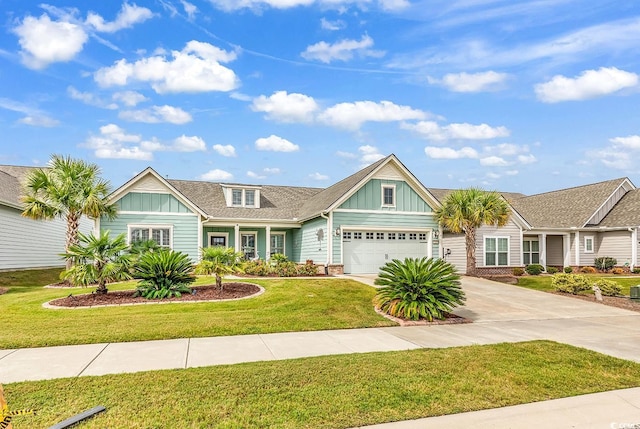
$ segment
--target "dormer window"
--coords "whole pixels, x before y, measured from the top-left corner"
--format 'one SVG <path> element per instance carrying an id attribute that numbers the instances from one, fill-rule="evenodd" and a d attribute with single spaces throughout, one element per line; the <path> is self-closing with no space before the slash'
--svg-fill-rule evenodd
<path id="1" fill-rule="evenodd" d="M 260 191 L 259 187 L 238 187 L 235 186 L 231 187 L 225 187 L 225 197 L 228 207 L 236 207 L 259 208 L 260 195 Z"/>

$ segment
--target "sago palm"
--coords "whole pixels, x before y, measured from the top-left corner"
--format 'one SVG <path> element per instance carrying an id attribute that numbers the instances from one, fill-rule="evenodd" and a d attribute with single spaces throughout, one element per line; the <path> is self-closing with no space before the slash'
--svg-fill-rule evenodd
<path id="1" fill-rule="evenodd" d="M 455 190 L 446 196 L 441 206 L 435 212 L 438 222 L 444 229 L 453 233 L 465 233 L 466 258 L 467 274 L 472 276 L 476 272 L 476 230 L 483 225 L 506 226 L 510 216 L 510 209 L 508 204 L 499 193 L 486 191 L 478 188 L 470 188 L 466 189 Z"/>
<path id="2" fill-rule="evenodd" d="M 140 295 L 150 299 L 158 299 L 169 298 L 173 296 L 179 297 L 183 293 L 189 293 L 192 291 L 187 287 L 196 280 L 192 273 L 193 269 L 192 263 L 188 255 L 168 249 L 161 249 L 156 251 L 143 253 L 133 268 L 133 277 L 141 280 L 136 290 L 136 295 Z"/>
<path id="3" fill-rule="evenodd" d="M 423 257 L 425 258 L 407 258 L 402 261 L 395 259 L 385 264 L 381 269 L 375 284 L 381 286 L 374 299 L 375 305 L 382 311 L 393 316 L 411 320 L 426 319 L 430 321 L 434 319 L 442 319 L 455 307 L 463 304 L 466 298 L 464 292 L 461 288 L 460 278 L 452 265 L 443 260 Z"/>

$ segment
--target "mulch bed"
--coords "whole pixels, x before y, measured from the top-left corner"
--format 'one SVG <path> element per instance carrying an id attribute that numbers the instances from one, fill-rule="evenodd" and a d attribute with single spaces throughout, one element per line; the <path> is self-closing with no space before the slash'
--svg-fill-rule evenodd
<path id="1" fill-rule="evenodd" d="M 472 323 L 472 321 L 452 313 L 446 313 L 445 319 L 441 320 L 434 319 L 433 321 L 429 321 L 425 319 L 415 320 L 409 320 L 396 317 L 386 314 L 376 307 L 375 310 L 376 312 L 384 317 L 397 323 L 401 326 L 421 326 L 442 325 L 459 324 L 468 323 Z"/>
<path id="2" fill-rule="evenodd" d="M 133 297 L 135 291 L 119 291 L 103 294 L 89 293 L 91 294 L 70 295 L 67 297 L 54 300 L 48 303 L 53 306 L 68 307 L 81 307 L 130 304 L 158 302 L 210 301 L 235 299 L 242 298 L 258 293 L 261 289 L 257 285 L 239 282 L 224 283 L 222 292 L 215 285 L 211 285 L 192 287 L 196 294 L 184 294 L 180 297 L 171 298 L 159 300 L 152 300 L 141 297 Z"/>
<path id="3" fill-rule="evenodd" d="M 640 301 L 634 301 L 627 297 L 617 297 L 603 296 L 601 304 L 612 306 L 629 310 L 634 311 L 640 312 Z M 559 292 L 549 292 L 558 295 L 570 297 L 596 303 L 600 303 L 596 300 L 594 295 L 575 295 Z"/>
<path id="4" fill-rule="evenodd" d="M 7 292 L 9 290 L 6 288 L 0 287 L 0 295 L 1 295 Z"/>

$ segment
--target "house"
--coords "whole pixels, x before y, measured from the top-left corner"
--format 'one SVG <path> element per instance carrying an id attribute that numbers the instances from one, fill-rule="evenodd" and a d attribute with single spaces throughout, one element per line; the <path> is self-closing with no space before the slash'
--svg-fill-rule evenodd
<path id="1" fill-rule="evenodd" d="M 640 225 L 640 192 L 627 177 L 529 196 L 505 193 L 501 194 L 511 206 L 512 216 L 506 227 L 483 226 L 478 230 L 476 244 L 477 269 L 479 274 L 502 274 L 511 273 L 514 267 L 522 267 L 532 263 L 561 268 L 569 266 L 573 267 L 592 266 L 596 257 L 614 257 L 620 266 L 631 268 L 638 266 L 638 229 Z M 466 258 L 464 236 L 445 232 L 442 239 L 443 256 L 462 272 L 466 271 Z M 450 190 L 430 189 L 431 193 L 441 202 Z"/>
<path id="2" fill-rule="evenodd" d="M 394 155 L 390 155 L 325 189 L 287 186 L 254 185 L 166 179 L 151 168 L 147 168 L 110 195 L 110 203 L 118 204 L 119 216 L 114 220 L 100 219 L 98 229 L 109 230 L 114 234 L 125 233 L 129 242 L 151 238 L 161 245 L 186 253 L 194 260 L 198 260 L 201 247 L 228 246 L 244 253 L 247 259 L 259 258 L 266 259 L 277 253 L 286 255 L 290 260 L 301 263 L 311 260 L 318 265 L 324 265 L 332 273 L 377 273 L 380 266 L 394 258 L 437 256 L 440 248 L 438 226 L 434 216 L 438 201 Z"/>
<path id="3" fill-rule="evenodd" d="M 36 167 L 28 167 L 5 165 L 0 165 L 0 271 L 23 269 L 32 269 L 64 266 L 64 259 L 59 255 L 65 251 L 66 227 L 66 221 L 62 219 L 56 219 L 49 221 L 41 220 L 33 220 L 22 216 L 23 207 L 20 197 L 22 193 L 22 180 Z M 84 233 L 90 233 L 93 228 L 93 221 L 82 218 L 80 230 Z"/>

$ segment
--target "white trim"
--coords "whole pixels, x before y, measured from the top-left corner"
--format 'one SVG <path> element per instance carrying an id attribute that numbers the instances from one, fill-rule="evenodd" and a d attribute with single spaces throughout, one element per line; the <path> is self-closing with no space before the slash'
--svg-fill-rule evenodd
<path id="1" fill-rule="evenodd" d="M 223 193 L 228 207 L 243 208 L 260 208 L 260 196 L 261 188 L 257 186 L 241 185 L 235 185 L 229 186 L 225 185 L 221 185 L 223 189 Z M 254 191 L 254 201 L 252 205 L 247 205 L 247 191 Z M 234 191 L 240 191 L 240 204 L 234 204 L 233 197 Z"/>
<path id="2" fill-rule="evenodd" d="M 435 216 L 435 212 L 419 212 L 397 211 L 374 210 L 362 209 L 346 209 L 340 208 L 342 209 L 334 209 L 331 213 L 335 212 L 340 213 L 340 212 L 359 213 L 381 214 L 390 215 L 412 215 L 431 216 Z"/>
<path id="3" fill-rule="evenodd" d="M 131 245 L 131 229 L 149 229 L 149 239 L 152 239 L 152 234 L 151 229 L 169 229 L 169 248 L 173 249 L 173 235 L 174 226 L 170 224 L 153 224 L 146 223 L 142 224 L 127 224 L 127 244 Z"/>
<path id="4" fill-rule="evenodd" d="M 272 236 L 280 235 L 282 236 L 283 244 L 282 248 L 283 248 L 282 254 L 286 255 L 286 231 L 271 231 L 269 237 L 269 248 L 267 252 L 267 257 L 271 256 L 272 247 L 271 249 L 271 243 L 270 241 Z"/>
<path id="5" fill-rule="evenodd" d="M 575 240 L 574 244 L 575 248 L 575 264 L 576 266 L 580 266 L 580 233 L 579 231 L 575 231 Z"/>
<path id="6" fill-rule="evenodd" d="M 616 192 L 626 184 L 630 185 L 631 189 L 626 191 L 628 191 L 636 189 L 634 185 L 632 184 L 628 178 L 625 178 L 615 189 L 603 202 L 592 214 L 587 220 L 585 224 L 582 226 L 583 228 L 587 226 L 593 217 L 603 208 Z"/>
<path id="7" fill-rule="evenodd" d="M 208 226 L 235 227 L 235 225 L 239 225 L 243 227 L 263 228 L 270 225 L 273 228 L 301 228 L 302 224 L 297 221 L 291 221 L 291 223 L 282 220 L 258 219 L 246 219 L 246 220 L 235 218 L 207 218 L 203 225 Z"/>
<path id="8" fill-rule="evenodd" d="M 588 254 L 595 253 L 595 237 L 592 235 L 585 235 L 584 238 L 584 253 L 590 253 Z M 591 240 L 591 250 L 588 250 L 587 245 L 587 240 Z"/>
<path id="9" fill-rule="evenodd" d="M 327 245 L 328 249 L 327 250 L 327 264 L 332 264 L 333 262 L 334 231 L 333 212 L 329 212 L 327 223 L 328 236 Z"/>
<path id="10" fill-rule="evenodd" d="M 530 264 L 535 264 L 532 260 L 532 254 L 537 252 L 538 256 L 538 260 L 537 264 L 542 264 L 542 252 L 540 240 L 540 236 L 532 236 L 530 235 L 523 238 L 522 242 L 521 257 L 521 265 L 526 265 L 524 262 L 524 252 L 525 254 L 524 246 L 524 242 L 530 242 L 530 250 L 527 252 L 529 255 Z M 538 242 L 538 251 L 536 252 L 532 251 L 531 242 Z"/>
<path id="11" fill-rule="evenodd" d="M 389 232 L 424 232 L 431 233 L 432 228 L 411 227 L 401 227 L 395 226 L 391 227 L 375 226 L 369 226 L 347 225 L 342 225 L 341 228 L 342 231 L 356 231 Z"/>
<path id="12" fill-rule="evenodd" d="M 225 237 L 225 247 L 230 247 L 229 244 L 229 233 L 227 232 L 207 232 L 207 247 L 212 247 L 211 244 L 211 237 Z"/>
<path id="13" fill-rule="evenodd" d="M 524 247 L 523 245 L 524 241 L 524 233 L 522 228 L 520 228 L 520 242 L 521 246 L 520 247 L 521 249 L 519 261 L 519 265 L 522 266 L 524 265 L 524 261 L 523 257 Z"/>
<path id="14" fill-rule="evenodd" d="M 394 184 L 389 184 L 381 183 L 381 207 L 384 208 L 395 208 L 396 206 L 397 197 L 396 190 L 396 185 Z M 393 200 L 391 204 L 386 204 L 384 200 L 385 200 L 385 189 L 392 189 L 392 200 Z"/>
<path id="15" fill-rule="evenodd" d="M 510 236 L 485 235 L 483 238 L 483 250 L 482 254 L 483 258 L 483 263 L 482 267 L 509 267 L 511 259 L 510 256 Z M 486 242 L 487 238 L 496 240 L 496 249 L 495 253 L 496 257 L 496 265 L 486 265 L 486 253 L 487 255 L 486 246 Z M 498 239 L 507 239 L 507 265 L 502 265 L 498 264 L 499 259 L 498 257 L 498 253 L 502 253 L 504 252 L 499 252 L 498 247 Z"/>
<path id="16" fill-rule="evenodd" d="M 136 211 L 123 211 L 119 210 L 117 215 L 139 215 L 166 216 L 170 215 L 181 216 L 200 216 L 196 213 L 185 213 L 163 212 L 158 212 Z"/>
<path id="17" fill-rule="evenodd" d="M 244 252 L 242 248 L 242 236 L 246 236 L 253 235 L 254 237 L 254 251 L 255 253 L 254 258 L 259 257 L 258 246 L 258 231 L 240 231 L 239 234 L 240 252 Z"/>
<path id="18" fill-rule="evenodd" d="M 638 264 L 637 265 L 638 254 L 637 250 L 638 246 L 638 229 L 634 227 L 631 231 L 632 251 L 632 260 L 630 269 L 633 271 L 633 270 Z"/>

